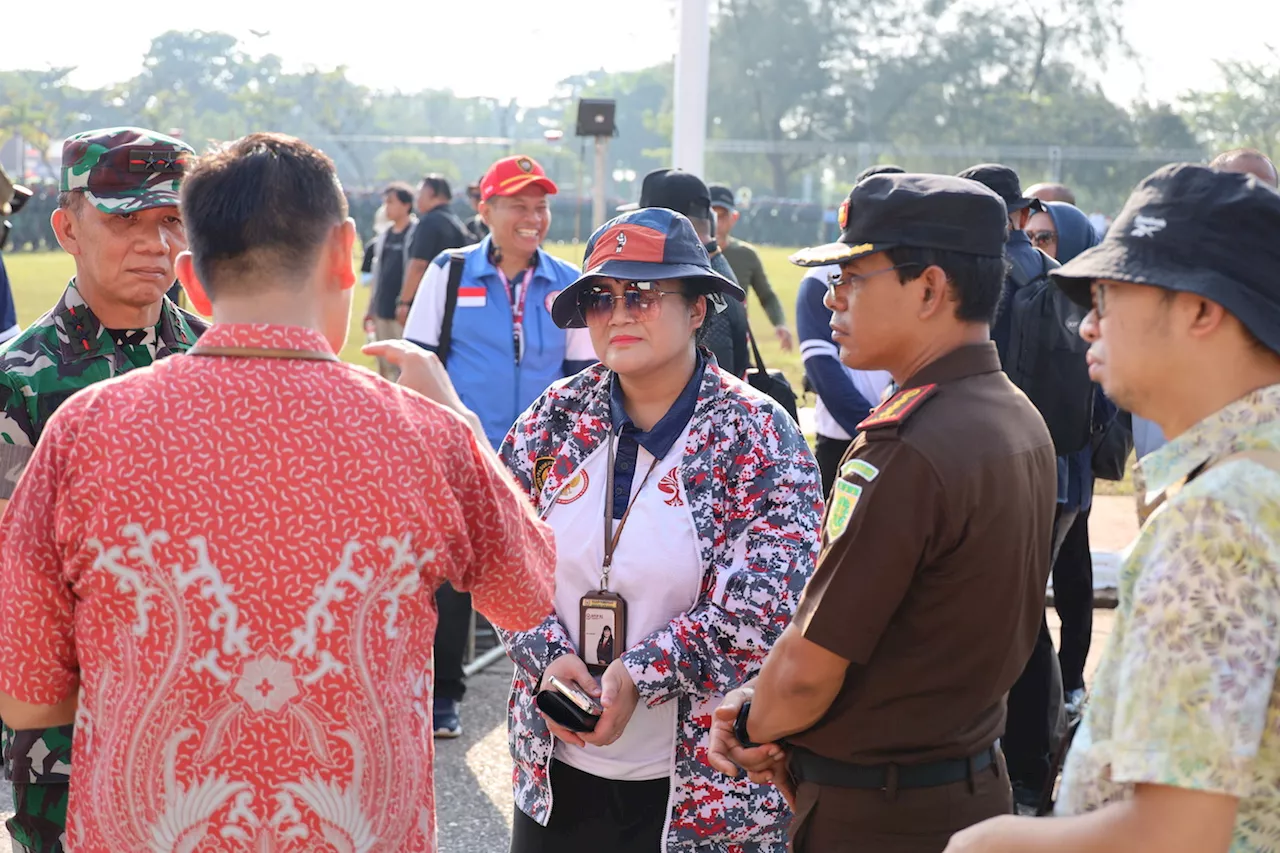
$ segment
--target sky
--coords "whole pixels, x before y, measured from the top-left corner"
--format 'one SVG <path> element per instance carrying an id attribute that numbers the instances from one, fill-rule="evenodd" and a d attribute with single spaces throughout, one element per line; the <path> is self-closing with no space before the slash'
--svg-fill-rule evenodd
<path id="1" fill-rule="evenodd" d="M 488 95 L 536 106 L 552 96 L 557 81 L 575 73 L 602 68 L 612 71 L 641 68 L 671 58 L 677 46 L 676 0 L 393 0 L 344 4 L 351 10 L 339 16 L 318 10 L 340 4 L 291 0 L 219 0 L 215 3 L 141 4 L 138 14 L 101 14 L 101 0 L 59 0 L 56 39 L 7 37 L 0 69 L 77 65 L 72 84 L 94 88 L 136 75 L 152 38 L 169 29 L 218 30 L 236 35 L 251 54 L 271 52 L 281 56 L 288 70 L 346 65 L 351 79 L 375 89 L 413 91 L 428 88 L 450 88 L 460 95 Z M 1232 14 L 1206 15 L 1187 0 L 1126 0 L 1125 22 L 1128 38 L 1140 57 L 1137 63 L 1113 63 L 1096 73 L 1108 95 L 1126 105 L 1137 99 L 1170 101 L 1189 90 L 1220 83 L 1213 60 L 1236 58 L 1280 62 L 1280 54 L 1269 53 L 1268 40 L 1280 48 L 1280 3 L 1273 0 L 1231 0 Z M 48 19 L 35 20 L 36 0 L 0 0 L 0 17 L 8 32 L 39 32 Z M 163 12 L 153 16 L 140 12 L 149 8 Z"/>

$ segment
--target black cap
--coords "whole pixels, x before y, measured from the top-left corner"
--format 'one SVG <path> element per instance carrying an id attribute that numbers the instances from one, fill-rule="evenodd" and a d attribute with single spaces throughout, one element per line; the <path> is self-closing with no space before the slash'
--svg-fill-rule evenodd
<path id="1" fill-rule="evenodd" d="M 1280 194 L 1251 175 L 1230 173 L 1190 164 L 1171 164 L 1156 171 L 1138 185 L 1101 243 L 1050 273 L 1059 286 L 1080 306 L 1091 305 L 1090 286 L 1096 278 L 1144 284 L 1171 290 L 1194 293 L 1222 305 L 1271 350 L 1280 353 L 1280 280 L 1275 275 L 1280 266 Z"/>
<path id="2" fill-rule="evenodd" d="M 902 173 L 876 174 L 858 183 L 840 209 L 839 217 L 842 233 L 838 242 L 802 250 L 791 257 L 791 262 L 799 266 L 813 267 L 846 262 L 862 256 L 900 246 L 937 249 L 993 257 L 1003 257 L 1006 242 L 1007 214 L 1002 200 L 992 191 L 972 181 L 950 176 Z"/>
<path id="3" fill-rule="evenodd" d="M 725 185 L 721 184 L 713 184 L 709 186 L 709 193 L 712 207 L 722 207 L 732 211 L 736 211 L 736 202 L 735 195 L 732 189 Z"/>
<path id="4" fill-rule="evenodd" d="M 901 174 L 907 171 L 901 167 L 893 164 L 879 164 L 868 167 L 858 174 L 854 182 L 855 184 L 860 182 L 871 176 L 879 174 Z"/>
<path id="5" fill-rule="evenodd" d="M 656 169 L 646 175 L 642 183 L 639 204 L 619 206 L 619 211 L 641 208 L 661 207 L 673 210 L 691 218 L 712 219 L 710 195 L 706 184 L 697 176 L 679 169 Z"/>
<path id="6" fill-rule="evenodd" d="M 1025 209 L 1029 207 L 1042 211 L 1044 207 L 1039 200 L 1023 196 L 1019 177 L 1013 169 L 999 164 L 981 164 L 969 168 L 959 173 L 957 177 L 976 181 L 991 189 L 1004 200 L 1009 214 Z"/>

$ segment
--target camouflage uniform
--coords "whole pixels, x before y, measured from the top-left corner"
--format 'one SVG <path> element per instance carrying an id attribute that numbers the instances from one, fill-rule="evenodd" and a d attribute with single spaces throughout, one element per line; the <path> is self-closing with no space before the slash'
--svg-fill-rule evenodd
<path id="1" fill-rule="evenodd" d="M 157 325 L 143 330 L 107 330 L 89 310 L 73 279 L 55 307 L 0 351 L 0 479 L 0 499 L 9 499 L 50 416 L 71 394 L 87 386 L 190 348 L 208 325 L 200 317 L 186 313 L 165 298 Z M 68 139 L 63 147 L 61 191 L 80 192 L 102 213 L 121 214 L 177 204 L 177 192 L 183 168 L 195 152 L 184 143 L 161 134 L 134 128 L 113 128 L 79 134 Z M 3 752 L 7 775 L 13 782 L 16 815 L 6 825 L 16 842 L 34 853 L 61 853 L 65 826 L 73 726 L 68 725 L 43 730 L 3 731 Z"/>

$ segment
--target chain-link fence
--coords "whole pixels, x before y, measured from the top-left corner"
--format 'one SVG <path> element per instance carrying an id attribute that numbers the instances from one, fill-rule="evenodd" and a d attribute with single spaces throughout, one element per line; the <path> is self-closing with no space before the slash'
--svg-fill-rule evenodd
<path id="1" fill-rule="evenodd" d="M 1078 206 L 1087 213 L 1115 214 L 1139 180 L 1168 162 L 1204 160 L 1202 151 L 1044 146 L 897 146 L 887 143 L 766 142 L 739 140 L 708 140 L 709 169 L 715 174 L 730 172 L 768 173 L 768 157 L 782 155 L 804 164 L 796 173 L 809 173 L 814 199 L 776 198 L 760 187 L 742 187 L 741 219 L 733 234 L 741 239 L 766 245 L 800 246 L 836 238 L 835 209 L 850 188 L 851 179 L 869 165 L 891 162 L 911 171 L 953 174 L 980 162 L 1000 162 L 1018 171 L 1024 187 L 1044 180 L 1064 183 L 1075 191 Z M 342 146 L 345 156 L 376 157 L 380 150 L 420 145 L 458 154 L 461 174 L 480 172 L 480 163 L 541 143 L 501 138 L 466 140 L 405 137 L 326 137 L 315 141 L 327 148 Z M 582 242 L 592 233 L 591 189 L 584 178 L 591 170 L 559 162 L 561 194 L 551 197 L 552 224 L 547 239 L 554 242 Z M 14 217 L 7 251 L 51 250 L 58 247 L 48 220 L 56 204 L 56 185 L 46 184 L 33 187 L 37 195 Z M 374 214 L 381 202 L 381 185 L 349 187 L 351 211 L 362 239 L 372 238 Z M 458 186 L 453 208 L 464 220 L 475 214 Z M 607 210 L 611 212 L 620 204 L 633 200 L 609 188 Z M 638 193 L 639 180 L 627 184 L 631 195 Z M 403 179 L 415 184 L 421 175 L 403 175 Z"/>

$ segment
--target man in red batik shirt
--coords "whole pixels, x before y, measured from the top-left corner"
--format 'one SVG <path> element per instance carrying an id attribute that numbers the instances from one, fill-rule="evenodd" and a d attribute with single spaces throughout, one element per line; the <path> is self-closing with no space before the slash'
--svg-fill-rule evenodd
<path id="1" fill-rule="evenodd" d="M 178 273 L 197 303 L 208 294 L 215 322 L 192 353 L 98 384 L 72 397 L 52 418 L 0 525 L 0 689 L 0 716 L 19 729 L 75 723 L 67 845 L 78 851 L 432 851 L 435 843 L 431 707 L 435 588 L 444 580 L 473 593 L 476 607 L 497 626 L 518 631 L 538 625 L 552 610 L 553 540 L 464 419 L 419 396 L 336 359 L 349 326 L 354 230 L 331 159 L 297 139 L 257 133 L 201 158 L 185 179 L 181 202 L 191 250 L 178 259 Z"/>

